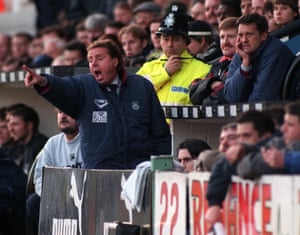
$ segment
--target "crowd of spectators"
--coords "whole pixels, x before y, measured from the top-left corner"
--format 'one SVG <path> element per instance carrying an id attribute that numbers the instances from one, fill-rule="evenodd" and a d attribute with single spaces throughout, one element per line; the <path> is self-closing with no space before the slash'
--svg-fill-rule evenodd
<path id="1" fill-rule="evenodd" d="M 98 39 L 109 38 L 114 40 L 124 53 L 125 66 L 136 68 L 130 71 L 136 71 L 146 62 L 159 58 L 162 54 L 162 49 L 160 43 L 160 36 L 157 32 L 174 2 L 179 7 L 178 12 L 190 15 L 187 32 L 189 39 L 187 49 L 190 54 L 199 60 L 210 65 L 213 63 L 213 67 L 206 77 L 220 80 L 225 83 L 229 65 L 227 61 L 232 59 L 233 55 L 227 56 L 223 44 L 228 45 L 228 40 L 224 42 L 222 33 L 223 27 L 229 27 L 223 21 L 231 17 L 238 17 L 256 13 L 265 17 L 268 25 L 266 31 L 278 38 L 284 43 L 291 40 L 299 34 L 299 27 L 289 27 L 299 21 L 298 0 L 242 0 L 238 1 L 228 0 L 160 1 L 112 1 L 108 4 L 101 0 L 97 4 L 92 1 L 62 1 L 44 2 L 37 0 L 35 2 L 37 11 L 36 34 L 32 35 L 21 30 L 13 35 L 9 35 L 4 32 L 0 34 L 0 72 L 7 72 L 20 70 L 23 63 L 34 68 L 65 65 L 70 66 L 87 67 L 86 49 L 89 44 Z M 208 90 L 213 90 L 210 95 L 205 95 L 204 100 L 208 97 L 217 96 L 217 102 L 221 103 L 246 101 L 253 98 L 249 92 L 248 97 L 238 97 L 234 91 L 232 96 L 232 89 L 225 89 L 225 99 L 224 95 L 224 84 L 211 85 L 211 79 L 205 79 L 210 81 Z M 283 67 L 278 89 L 282 90 L 283 84 L 282 79 L 287 74 L 287 70 L 291 62 L 287 59 L 287 66 Z M 203 98 L 195 100 L 195 89 L 192 89 L 191 101 L 185 103 L 202 104 Z M 269 97 L 260 95 L 253 99 L 281 99 L 277 94 Z M 263 73 L 264 77 L 273 77 L 277 81 L 277 75 Z M 254 81 L 259 72 L 253 67 Z M 290 48 L 295 55 L 300 48 Z M 193 77 L 189 80 L 203 79 L 205 77 Z M 235 49 L 235 40 L 230 43 Z M 218 77 L 216 68 L 220 70 Z M 201 94 L 205 93 L 202 87 Z M 251 56 L 251 61 L 256 56 Z M 248 87 L 257 85 L 247 85 Z"/>
<path id="2" fill-rule="evenodd" d="M 280 100 L 285 76 L 292 62 L 300 48 L 289 48 L 285 43 L 297 37 L 300 32 L 300 28 L 284 31 L 299 21 L 298 0 L 231 0 L 159 1 L 85 1 L 51 1 L 52 8 L 47 8 L 47 1 L 35 0 L 38 13 L 36 35 L 21 31 L 12 35 L 0 33 L 0 72 L 9 72 L 22 69 L 22 64 L 34 68 L 57 66 L 65 66 L 88 67 L 91 62 L 87 60 L 87 48 L 98 39 L 113 41 L 125 66 L 134 67 L 138 74 L 143 76 L 152 82 L 161 105 L 210 104 Z M 289 124 L 300 125 L 293 117 L 299 118 L 298 103 L 286 107 L 285 123 L 281 129 L 284 134 L 283 144 L 278 147 L 278 141 L 270 147 L 266 143 L 274 136 L 275 128 L 271 117 L 261 112 L 251 112 L 241 115 L 237 122 L 224 127 L 221 131 L 219 151 L 206 151 L 216 155 L 209 167 L 205 164 L 208 155 L 198 161 L 196 159 L 202 150 L 211 148 L 207 144 L 193 153 L 193 147 L 200 141 L 188 139 L 178 147 L 178 159 L 188 171 L 196 169 L 213 169 L 209 185 L 207 198 L 210 207 L 207 213 L 207 221 L 212 224 L 219 220 L 222 203 L 232 176 L 238 172 L 241 176 L 248 174 L 250 179 L 265 173 L 299 172 L 299 169 L 292 166 L 298 156 L 297 145 L 289 145 L 298 139 L 299 132 L 295 138 L 288 141 Z M 0 145 L 3 155 L 9 155 L 26 175 L 36 156 L 48 138 L 38 131 L 39 120 L 36 111 L 24 104 L 16 104 L 0 111 Z M 253 167 L 253 159 L 245 153 L 256 158 L 265 167 L 259 172 L 245 172 L 245 169 L 262 169 Z M 34 71 L 26 67 L 31 77 L 42 79 Z M 57 79 L 47 74 L 47 79 Z M 134 160 L 129 168 L 136 165 Z M 98 76 L 96 69 L 93 75 Z M 255 144 L 255 148 L 248 147 Z"/>

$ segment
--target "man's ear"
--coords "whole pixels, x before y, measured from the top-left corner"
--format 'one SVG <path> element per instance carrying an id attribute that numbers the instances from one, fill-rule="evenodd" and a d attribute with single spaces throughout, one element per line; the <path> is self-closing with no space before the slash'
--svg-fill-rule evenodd
<path id="1" fill-rule="evenodd" d="M 143 49 L 146 48 L 147 44 L 148 44 L 147 40 L 144 39 L 142 42 L 142 45 Z"/>
<path id="2" fill-rule="evenodd" d="M 117 67 L 119 62 L 118 58 L 114 57 L 116 58 L 113 58 L 114 66 Z"/>
<path id="3" fill-rule="evenodd" d="M 32 121 L 28 121 L 30 122 L 27 122 L 27 125 L 29 130 L 33 130 L 34 129 L 34 125 Z"/>
<path id="4" fill-rule="evenodd" d="M 263 32 L 261 35 L 262 40 L 265 41 L 266 40 L 268 36 L 268 32 Z"/>

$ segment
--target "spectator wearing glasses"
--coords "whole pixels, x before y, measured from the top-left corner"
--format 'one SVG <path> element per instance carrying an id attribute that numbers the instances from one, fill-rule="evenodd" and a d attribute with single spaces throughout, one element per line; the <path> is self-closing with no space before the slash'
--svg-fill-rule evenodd
<path id="1" fill-rule="evenodd" d="M 183 167 L 185 172 L 190 172 L 194 170 L 196 168 L 194 167 L 195 161 L 193 160 L 196 160 L 201 152 L 205 151 L 203 150 L 211 149 L 211 148 L 205 141 L 198 139 L 185 139 L 185 140 L 181 142 L 178 146 L 177 151 L 177 159 L 181 164 Z"/>

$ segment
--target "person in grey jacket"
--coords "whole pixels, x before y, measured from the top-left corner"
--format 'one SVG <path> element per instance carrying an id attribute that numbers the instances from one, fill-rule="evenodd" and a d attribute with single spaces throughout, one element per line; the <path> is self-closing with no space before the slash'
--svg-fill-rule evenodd
<path id="1" fill-rule="evenodd" d="M 229 66 L 229 69 L 224 88 L 225 98 L 229 103 L 263 101 L 280 100 L 284 81 L 288 68 L 295 57 L 288 47 L 281 42 L 279 40 L 268 35 L 268 24 L 265 17 L 257 14 L 250 14 L 241 17 L 237 22 L 238 28 L 238 35 L 236 45 L 236 52 Z"/>
<path id="2" fill-rule="evenodd" d="M 43 148 L 40 152 L 37 157 L 36 164 L 34 171 L 34 178 L 33 182 L 34 184 L 35 192 L 28 196 L 26 203 L 26 208 L 27 214 L 33 223 L 33 227 L 37 235 L 37 232 L 39 220 L 40 200 L 42 189 L 43 172 L 43 168 L 48 166 L 53 167 L 83 168 L 83 163 L 81 150 L 79 128 L 77 122 L 69 116 L 57 109 L 57 125 L 61 132 L 49 138 L 47 142 Z"/>
<path id="3" fill-rule="evenodd" d="M 237 166 L 237 171 L 238 175 L 244 178 L 248 179 L 252 179 L 257 178 L 265 174 L 276 174 L 274 173 L 283 174 L 296 174 L 300 173 L 300 102 L 296 101 L 297 102 L 288 103 L 285 107 L 284 123 L 281 128 L 283 136 L 282 138 L 276 137 L 272 138 L 268 143 L 259 150 L 250 154 L 242 159 Z"/>

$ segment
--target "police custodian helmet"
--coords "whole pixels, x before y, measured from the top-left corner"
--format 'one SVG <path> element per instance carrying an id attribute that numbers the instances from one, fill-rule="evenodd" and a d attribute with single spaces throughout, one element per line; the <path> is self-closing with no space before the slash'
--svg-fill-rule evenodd
<path id="1" fill-rule="evenodd" d="M 184 37 L 187 41 L 188 44 L 190 41 L 188 34 L 188 22 L 193 20 L 194 19 L 190 16 L 186 14 L 180 13 L 178 11 L 178 6 L 173 4 L 170 8 L 170 10 L 163 19 L 157 32 L 155 33 L 158 35 L 180 35 Z"/>

